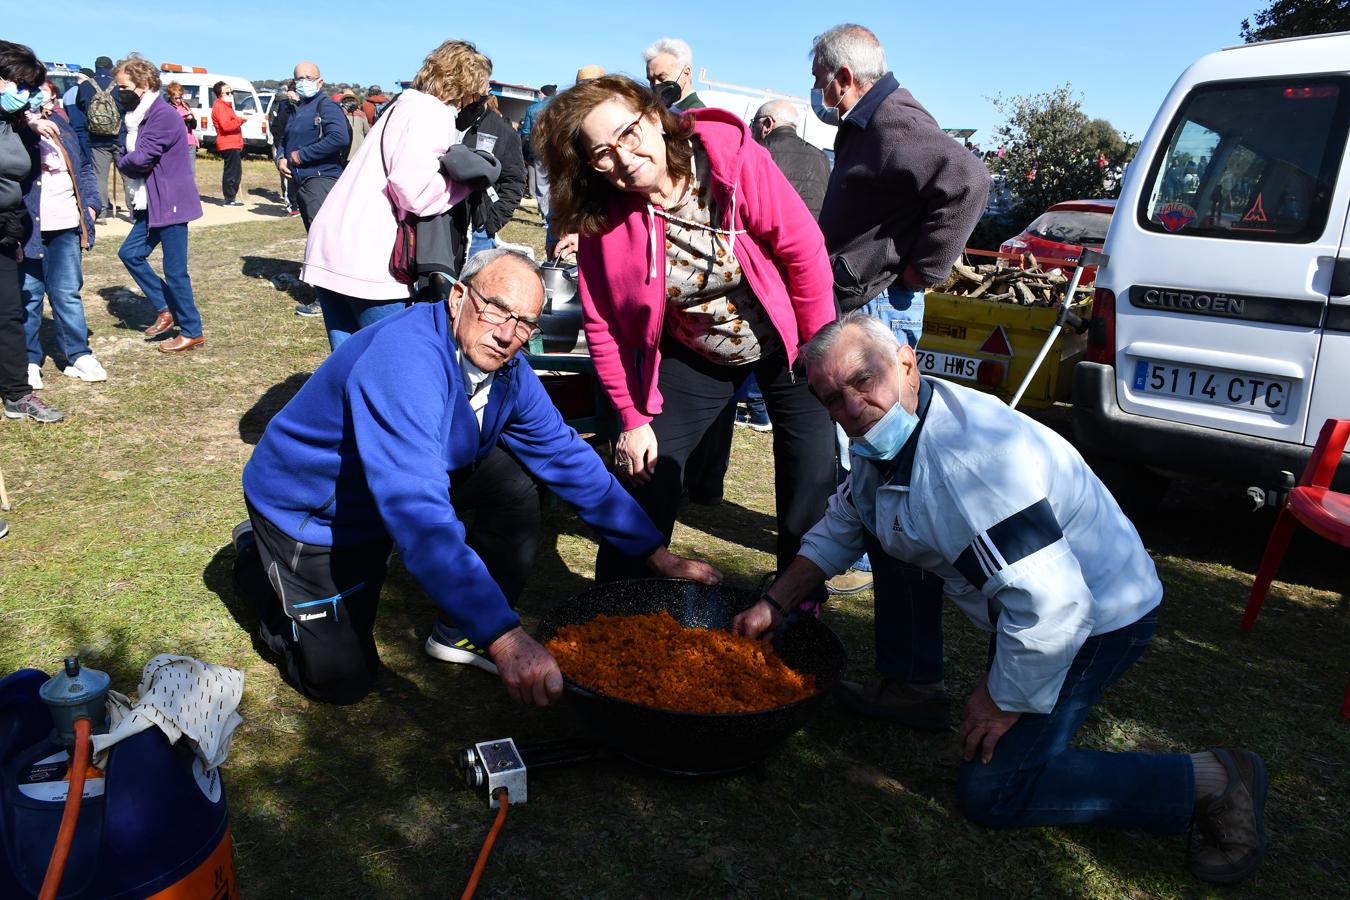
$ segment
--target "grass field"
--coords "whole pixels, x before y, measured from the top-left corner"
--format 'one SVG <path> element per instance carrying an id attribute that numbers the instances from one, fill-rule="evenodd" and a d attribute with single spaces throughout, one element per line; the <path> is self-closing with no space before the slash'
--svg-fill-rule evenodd
<path id="1" fill-rule="evenodd" d="M 64 654 L 76 651 L 130 692 L 148 658 L 166 650 L 236 667 L 247 673 L 243 720 L 225 769 L 243 897 L 347 898 L 447 896 L 461 891 L 491 819 L 481 800 L 460 787 L 450 760 L 460 746 L 491 738 L 543 739 L 572 731 L 565 708 L 532 711 L 513 705 L 495 680 L 481 671 L 433 663 L 420 651 L 434 615 L 430 603 L 397 564 L 384 594 L 376 635 L 386 667 L 375 693 L 353 708 L 310 704 L 285 684 L 251 635 L 253 612 L 232 594 L 230 528 L 244 517 L 239 474 L 268 419 L 327 355 L 321 322 L 293 315 L 294 298 L 271 288 L 270 275 L 297 271 L 305 236 L 298 220 L 280 219 L 192 231 L 190 265 L 208 343 L 190 354 L 160 355 L 139 333 L 154 317 L 116 259 L 116 241 L 101 242 L 86 259 L 86 301 L 95 352 L 110 372 L 107 384 L 85 385 L 46 368 L 46 397 L 69 415 L 59 427 L 7 420 L 0 427 L 0 456 L 13 502 L 10 536 L 0 542 L 0 674 L 28 665 L 54 672 Z M 479 892 L 491 897 L 1181 897 L 1218 895 L 1185 874 L 1184 839 L 1086 828 L 996 833 L 965 823 L 955 809 L 956 740 L 860 720 L 831 703 L 756 774 L 695 783 L 667 780 L 620 764 L 544 772 L 530 784 L 530 804 L 511 811 Z M 1300 534 L 1254 633 L 1236 627 L 1271 518 L 1246 514 L 1234 493 L 1189 483 L 1173 491 L 1161 513 L 1138 523 L 1168 588 L 1157 642 L 1090 717 L 1081 742 L 1104 749 L 1190 750 L 1222 742 L 1257 749 L 1269 762 L 1271 849 L 1262 873 L 1232 896 L 1314 898 L 1350 895 L 1350 726 L 1337 713 L 1350 666 L 1345 554 Z M 677 532 L 674 549 L 711 558 L 740 583 L 752 584 L 772 566 L 771 437 L 738 429 L 725 504 L 692 510 Z M 529 626 L 553 604 L 590 584 L 595 544 L 573 514 L 557 510 L 521 609 Z M 953 611 L 945 620 L 950 688 L 964 698 L 985 660 L 985 638 Z M 856 674 L 870 670 L 871 595 L 829 606 L 825 619 L 844 639 Z M 263 162 L 245 168 L 245 191 L 275 190 L 274 178 Z M 218 192 L 218 162 L 202 158 L 198 176 L 205 191 Z M 506 237 L 539 244 L 539 227 L 521 222 Z"/>

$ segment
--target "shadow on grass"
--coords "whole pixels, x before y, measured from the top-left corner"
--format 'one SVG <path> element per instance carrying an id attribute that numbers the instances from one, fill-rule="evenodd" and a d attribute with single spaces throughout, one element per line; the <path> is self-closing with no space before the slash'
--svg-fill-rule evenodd
<path id="1" fill-rule="evenodd" d="M 152 303 L 145 297 L 126 287 L 99 288 L 98 292 L 104 303 L 109 314 L 117 319 L 117 328 L 142 332 L 156 321 L 157 312 Z"/>
<path id="2" fill-rule="evenodd" d="M 313 373 L 301 372 L 290 375 L 286 380 L 267 389 L 240 418 L 238 427 L 241 440 L 250 445 L 257 445 L 270 419 L 290 401 Z"/>

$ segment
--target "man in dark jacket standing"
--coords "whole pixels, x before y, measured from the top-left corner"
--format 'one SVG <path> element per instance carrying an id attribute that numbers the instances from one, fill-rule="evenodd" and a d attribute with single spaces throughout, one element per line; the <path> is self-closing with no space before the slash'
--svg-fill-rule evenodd
<path id="1" fill-rule="evenodd" d="M 797 108 L 788 100 L 773 100 L 762 105 L 751 122 L 753 135 L 770 153 L 775 162 L 802 199 L 814 218 L 819 218 L 830 174 L 829 162 L 823 151 L 801 138 L 796 132 Z"/>
<path id="2" fill-rule="evenodd" d="M 887 70 L 884 50 L 873 32 L 857 24 L 841 24 L 814 38 L 812 110 L 823 123 L 837 125 L 834 163 L 819 219 L 833 269 L 836 299 L 844 313 L 859 309 L 887 324 L 900 340 L 914 348 L 922 334 L 924 289 L 945 280 L 985 207 L 991 178 L 981 161 L 946 134 L 923 106 Z M 912 567 L 902 568 L 889 559 L 873 560 L 874 573 L 866 556 L 828 585 L 832 593 L 853 593 L 872 585 L 876 593 L 901 598 L 875 626 L 879 679 L 867 684 L 841 683 L 839 699 L 855 711 L 920 727 L 945 727 L 948 700 L 942 678 L 941 582 Z"/>
<path id="3" fill-rule="evenodd" d="M 342 170 L 344 157 L 350 142 L 350 129 L 342 109 L 322 92 L 323 82 L 316 64 L 301 61 L 294 70 L 298 102 L 276 147 L 276 164 L 282 175 L 291 179 L 291 191 L 307 231 Z"/>
<path id="4" fill-rule="evenodd" d="M 527 188 L 527 175 L 520 137 L 505 118 L 497 111 L 495 97 L 490 96 L 466 106 L 459 114 L 456 125 L 465 131 L 462 143 L 469 147 L 491 153 L 501 165 L 500 175 L 492 186 L 471 196 L 468 203 L 471 232 L 469 255 L 497 247 L 495 236 L 517 210 Z"/>
<path id="5" fill-rule="evenodd" d="M 94 75 L 81 85 L 77 94 L 76 106 L 84 120 L 90 154 L 98 184 L 100 197 L 104 198 L 104 207 L 97 220 L 97 224 L 104 224 L 106 216 L 116 213 L 109 177 L 115 163 L 121 158 L 118 139 L 121 128 L 121 111 L 116 102 L 117 89 L 112 76 L 113 61 L 106 55 L 96 58 Z M 129 211 L 131 205 L 129 198 L 125 204 Z"/>
<path id="6" fill-rule="evenodd" d="M 295 81 L 292 79 L 285 84 L 273 100 L 273 105 L 269 115 L 269 129 L 274 138 L 274 154 L 276 142 L 283 138 L 291 116 L 294 112 L 299 99 L 295 91 Z M 291 195 L 289 178 L 283 174 L 280 178 L 280 196 L 289 216 L 298 216 L 299 212 L 295 200 Z"/>

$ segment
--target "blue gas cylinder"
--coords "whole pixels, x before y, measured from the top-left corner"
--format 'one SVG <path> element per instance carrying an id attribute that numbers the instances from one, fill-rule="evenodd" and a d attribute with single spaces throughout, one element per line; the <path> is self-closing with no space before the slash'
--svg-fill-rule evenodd
<path id="1" fill-rule="evenodd" d="M 89 770 L 78 822 L 58 897 L 85 900 L 233 900 L 238 896 L 224 787 L 218 770 L 207 770 L 187 746 L 170 744 L 162 732 L 152 727 L 114 745 L 102 771 Z M 0 898 L 37 898 L 52 851 L 65 805 L 69 748 L 54 725 L 53 712 L 38 694 L 49 677 L 39 670 L 24 669 L 0 679 Z"/>

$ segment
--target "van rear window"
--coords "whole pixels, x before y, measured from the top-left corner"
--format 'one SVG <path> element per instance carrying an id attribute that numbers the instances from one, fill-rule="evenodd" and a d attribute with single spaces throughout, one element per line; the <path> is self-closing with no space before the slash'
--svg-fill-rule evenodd
<path id="1" fill-rule="evenodd" d="M 1350 105 L 1350 81 L 1330 79 L 1227 82 L 1197 87 L 1185 101 L 1157 157 L 1151 162 L 1147 190 L 1141 198 L 1139 220 L 1141 227 L 1157 232 L 1258 241 L 1305 242 L 1317 239 L 1325 228 L 1331 196 L 1345 146 Z"/>

